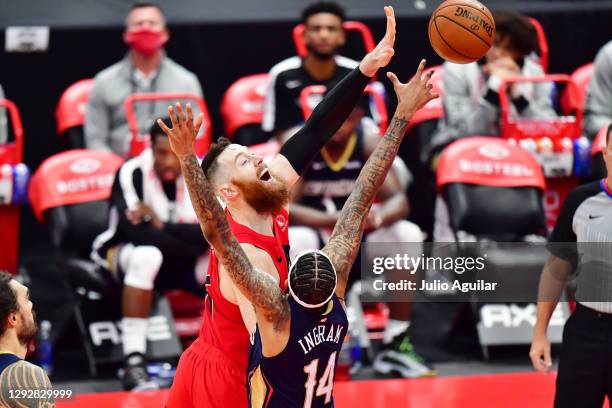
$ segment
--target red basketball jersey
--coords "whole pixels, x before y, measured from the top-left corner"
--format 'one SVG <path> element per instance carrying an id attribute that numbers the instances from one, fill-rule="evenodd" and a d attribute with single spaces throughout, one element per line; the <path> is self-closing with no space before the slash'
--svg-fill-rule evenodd
<path id="1" fill-rule="evenodd" d="M 210 282 L 208 286 L 202 326 L 199 335 L 202 340 L 222 351 L 224 355 L 237 364 L 246 374 L 250 341 L 248 332 L 244 324 L 238 305 L 230 302 L 221 294 L 218 267 L 218 261 L 214 249 L 211 247 L 208 272 L 210 277 Z M 274 236 L 268 236 L 260 234 L 245 226 L 234 221 L 230 213 L 226 210 L 227 218 L 231 229 L 237 240 L 241 243 L 247 243 L 266 251 L 273 260 L 279 274 L 281 290 L 285 291 L 288 272 L 288 252 L 289 248 L 288 229 L 288 212 L 283 209 L 272 214 Z"/>

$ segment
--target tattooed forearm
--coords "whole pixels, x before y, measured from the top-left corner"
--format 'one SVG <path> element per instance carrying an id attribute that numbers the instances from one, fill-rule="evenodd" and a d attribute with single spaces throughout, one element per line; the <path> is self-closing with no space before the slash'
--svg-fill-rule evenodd
<path id="1" fill-rule="evenodd" d="M 181 170 L 187 186 L 192 204 L 205 237 L 214 248 L 220 247 L 224 244 L 231 243 L 232 234 L 224 212 L 217 200 L 216 194 L 213 186 L 205 176 L 203 171 L 200 166 L 195 155 L 191 155 L 181 161 Z M 219 248 L 219 252 L 223 249 Z"/>
<path id="2" fill-rule="evenodd" d="M 343 207 L 329 242 L 323 250 L 331 259 L 341 280 L 345 282 L 348 280 L 348 274 L 358 251 L 365 222 L 372 203 L 390 168 L 406 131 L 408 119 L 395 115 L 384 136 L 362 169 L 356 182 L 353 190 Z"/>
<path id="3" fill-rule="evenodd" d="M 51 408 L 55 407 L 54 401 L 49 392 L 52 388 L 50 381 L 43 369 L 30 363 L 23 361 L 19 361 L 7 367 L 0 376 L 0 406 L 4 407 Z M 16 395 L 24 394 L 25 391 L 25 398 L 16 398 Z M 27 391 L 32 390 L 31 396 Z"/>
<path id="4" fill-rule="evenodd" d="M 256 313 L 260 313 L 266 320 L 272 324 L 275 330 L 280 329 L 282 323 L 286 321 L 290 314 L 289 304 L 285 295 L 283 295 L 279 287 L 279 283 L 269 274 L 255 268 L 251 276 L 246 276 L 247 279 L 240 274 L 230 272 L 233 281 L 240 289 L 242 293 L 254 306 Z"/>
<path id="5" fill-rule="evenodd" d="M 205 237 L 214 249 L 217 256 L 230 276 L 233 282 L 256 308 L 260 309 L 269 321 L 278 323 L 287 316 L 287 303 L 278 285 L 271 276 L 254 268 L 230 229 L 226 216 L 216 196 L 214 187 L 205 176 L 195 156 L 192 155 L 181 161 L 181 168 L 189 193 L 192 204 Z"/>

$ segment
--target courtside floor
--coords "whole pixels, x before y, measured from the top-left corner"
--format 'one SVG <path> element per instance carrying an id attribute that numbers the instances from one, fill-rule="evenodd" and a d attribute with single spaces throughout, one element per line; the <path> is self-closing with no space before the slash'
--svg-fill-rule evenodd
<path id="1" fill-rule="evenodd" d="M 392 379 L 337 382 L 334 389 L 336 407 L 359 408 L 385 408 L 389 407 L 424 408 L 547 408 L 552 406 L 556 373 L 544 374 L 532 372 L 520 372 L 516 373 L 451 376 L 412 380 Z M 111 392 L 92 394 L 78 394 L 72 401 L 58 402 L 57 407 L 73 408 L 77 407 L 90 408 L 118 407 L 123 408 L 162 408 L 168 390 L 155 392 L 138 393 Z"/>

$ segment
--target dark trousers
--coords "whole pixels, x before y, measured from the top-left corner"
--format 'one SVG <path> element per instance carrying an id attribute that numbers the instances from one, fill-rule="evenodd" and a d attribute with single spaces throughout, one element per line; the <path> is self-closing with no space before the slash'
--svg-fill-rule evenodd
<path id="1" fill-rule="evenodd" d="M 555 408 L 601 408 L 606 394 L 612 402 L 612 314 L 599 313 L 578 303 L 576 309 L 564 326 L 562 348 L 556 385 Z"/>

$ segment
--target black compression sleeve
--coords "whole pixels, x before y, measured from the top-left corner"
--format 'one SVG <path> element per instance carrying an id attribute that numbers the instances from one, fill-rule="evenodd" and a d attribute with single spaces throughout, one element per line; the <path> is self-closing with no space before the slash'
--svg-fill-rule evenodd
<path id="1" fill-rule="evenodd" d="M 287 158 L 296 172 L 301 175 L 307 168 L 314 157 L 331 138 L 351 113 L 371 78 L 364 75 L 358 67 L 351 72 L 330 91 L 317 106 L 303 127 L 282 146 L 280 153 Z"/>

